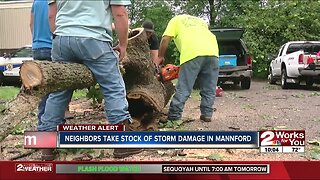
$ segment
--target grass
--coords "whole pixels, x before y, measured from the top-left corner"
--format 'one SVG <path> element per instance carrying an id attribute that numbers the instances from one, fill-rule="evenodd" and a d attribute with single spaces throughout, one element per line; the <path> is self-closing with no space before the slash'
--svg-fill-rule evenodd
<path id="1" fill-rule="evenodd" d="M 293 97 L 300 98 L 305 98 L 305 95 L 301 93 L 301 94 L 290 95 Z"/>
<path id="2" fill-rule="evenodd" d="M 258 115 L 261 119 L 266 120 L 272 119 L 271 118 L 271 116 L 266 114 L 260 114 L 262 115 Z"/>
<path id="3" fill-rule="evenodd" d="M 0 87 L 0 100 L 4 100 L 7 101 L 12 99 L 18 94 L 19 90 L 19 88 L 8 86 L 2 86 L 4 87 Z"/>
<path id="4" fill-rule="evenodd" d="M 4 87 L 0 87 L 0 100 L 8 101 L 9 100 L 13 99 L 18 93 L 20 89 L 21 88 L 18 88 L 10 86 L 2 86 Z M 83 90 L 75 90 L 73 94 L 73 99 L 77 99 L 81 98 L 86 97 L 87 90 L 85 89 Z"/>
<path id="5" fill-rule="evenodd" d="M 86 93 L 89 91 L 86 89 L 82 90 L 76 90 L 74 91 L 72 99 L 78 99 L 86 97 Z"/>
<path id="6" fill-rule="evenodd" d="M 320 93 L 318 92 L 313 92 L 309 95 L 310 97 L 315 96 L 320 96 Z"/>
<path id="7" fill-rule="evenodd" d="M 256 110 L 255 105 L 251 104 L 244 104 L 246 105 L 242 105 L 243 110 L 244 109 L 247 109 Z"/>
<path id="8" fill-rule="evenodd" d="M 2 104 L 0 104 L 0 116 L 2 112 L 2 111 L 6 109 L 6 106 Z"/>
<path id="9" fill-rule="evenodd" d="M 191 98 L 195 99 L 196 100 L 201 100 L 200 91 L 201 90 L 196 90 L 194 89 L 191 94 L 191 96 L 190 94 Z"/>

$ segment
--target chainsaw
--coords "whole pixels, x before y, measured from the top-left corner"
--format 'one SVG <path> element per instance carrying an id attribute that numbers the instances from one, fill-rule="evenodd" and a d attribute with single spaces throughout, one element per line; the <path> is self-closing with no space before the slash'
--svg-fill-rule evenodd
<path id="1" fill-rule="evenodd" d="M 167 64 L 164 66 L 159 66 L 155 65 L 156 72 L 156 76 L 159 81 L 163 83 L 169 81 L 173 80 L 177 78 L 178 78 L 179 71 L 179 67 L 175 65 L 171 64 Z"/>
<path id="2" fill-rule="evenodd" d="M 168 64 L 164 66 L 159 66 L 155 65 L 156 71 L 156 75 L 159 81 L 163 83 L 169 81 L 173 80 L 177 78 L 178 78 L 179 70 L 180 69 L 179 67 L 172 64 Z M 216 97 L 221 97 L 223 92 L 223 90 L 220 86 L 216 86 Z"/>

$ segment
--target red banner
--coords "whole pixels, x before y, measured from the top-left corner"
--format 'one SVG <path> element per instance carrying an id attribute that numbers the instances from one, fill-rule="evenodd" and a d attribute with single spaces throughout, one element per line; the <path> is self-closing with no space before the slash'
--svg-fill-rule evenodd
<path id="1" fill-rule="evenodd" d="M 0 179 L 12 179 L 16 180 L 21 179 L 102 179 L 109 179 L 125 179 L 129 178 L 133 180 L 135 179 L 139 180 L 156 178 L 157 179 L 181 179 L 185 180 L 190 179 L 320 179 L 319 166 L 320 168 L 320 161 L 279 161 L 271 162 L 267 161 L 263 162 L 246 161 L 230 162 L 225 162 L 221 161 L 217 162 L 207 162 L 209 161 L 200 162 L 129 162 L 121 161 L 105 162 L 98 161 L 98 162 L 87 161 L 83 162 L 61 162 L 57 161 L 53 162 L 25 161 L 2 161 L 0 164 Z M 194 170 L 193 173 L 175 172 L 179 170 Z M 222 167 L 228 167 L 230 171 L 223 171 Z M 175 173 L 163 173 L 168 170 L 171 170 Z M 151 172 L 142 172 L 143 168 L 147 169 Z M 109 173 L 104 173 L 100 171 L 109 171 Z M 159 169 L 152 167 L 163 167 Z M 99 174 L 97 174 L 97 170 L 100 170 Z M 234 167 L 233 172 L 230 168 Z M 113 173 L 116 171 L 120 171 L 117 173 Z M 126 173 L 120 173 L 126 171 Z M 203 170 L 203 172 L 198 171 Z"/>
<path id="2" fill-rule="evenodd" d="M 55 132 L 44 132 L 30 131 L 26 132 L 28 131 L 24 132 L 24 148 L 56 148 L 57 146 L 57 133 Z"/>

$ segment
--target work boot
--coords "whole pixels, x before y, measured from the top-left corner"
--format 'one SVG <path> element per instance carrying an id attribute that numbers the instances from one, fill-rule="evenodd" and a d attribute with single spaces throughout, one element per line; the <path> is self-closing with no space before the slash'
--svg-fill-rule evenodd
<path id="1" fill-rule="evenodd" d="M 41 152 L 41 160 L 46 161 L 52 161 L 56 158 L 56 154 L 54 153 L 54 149 L 42 149 Z"/>
<path id="2" fill-rule="evenodd" d="M 119 149 L 114 149 L 113 156 L 114 154 L 114 158 L 123 158 L 136 154 L 140 153 L 144 150 L 140 148 L 117 148 Z M 128 131 L 133 131 L 136 130 L 131 127 L 133 126 L 130 126 L 130 122 L 129 120 L 125 120 L 121 123 L 118 124 L 126 125 L 125 126 L 125 130 Z"/>
<path id="3" fill-rule="evenodd" d="M 211 120 L 212 122 L 211 117 L 206 117 L 203 115 L 200 116 L 200 120 L 201 120 L 205 122 L 211 122 Z"/>

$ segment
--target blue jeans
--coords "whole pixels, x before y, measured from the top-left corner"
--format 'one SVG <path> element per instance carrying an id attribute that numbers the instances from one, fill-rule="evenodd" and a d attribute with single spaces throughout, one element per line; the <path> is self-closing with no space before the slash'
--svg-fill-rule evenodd
<path id="1" fill-rule="evenodd" d="M 32 51 L 33 55 L 33 59 L 36 60 L 46 60 L 51 61 L 51 48 L 39 48 L 37 49 L 33 49 Z M 41 123 L 40 119 L 41 117 L 44 113 L 45 108 L 46 104 L 46 101 L 48 97 L 48 95 L 47 95 L 43 97 L 38 106 L 38 125 Z"/>
<path id="2" fill-rule="evenodd" d="M 107 115 L 107 118 L 110 124 L 116 124 L 126 120 L 131 121 L 131 117 L 128 111 L 128 103 L 126 97 L 125 85 L 119 69 L 119 63 L 117 54 L 113 51 L 111 42 L 104 42 L 91 38 L 63 36 L 58 36 L 53 39 L 52 60 L 69 63 L 82 63 L 90 69 L 101 88 L 104 96 L 105 104 L 105 111 Z M 44 114 L 41 118 L 41 123 L 38 127 L 38 131 L 51 131 L 55 129 L 57 125 L 64 123 L 64 114 L 66 107 L 72 96 L 73 90 L 70 89 L 58 92 L 50 93 L 47 102 Z"/>
<path id="3" fill-rule="evenodd" d="M 168 118 L 170 120 L 176 120 L 181 119 L 181 115 L 183 111 L 185 103 L 189 97 L 193 89 L 194 84 L 197 78 L 198 78 L 200 86 L 200 92 L 201 100 L 200 107 L 201 115 L 211 118 L 213 114 L 213 107 L 215 99 L 215 95 L 218 78 L 219 68 L 218 62 L 218 58 L 214 56 L 199 56 L 181 65 L 180 68 L 178 82 L 176 86 L 176 91 L 171 101 L 169 109 Z"/>
<path id="4" fill-rule="evenodd" d="M 51 48 L 39 48 L 37 49 L 33 49 L 32 51 L 33 55 L 33 59 L 36 60 L 46 60 L 51 61 Z"/>

